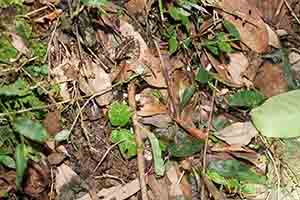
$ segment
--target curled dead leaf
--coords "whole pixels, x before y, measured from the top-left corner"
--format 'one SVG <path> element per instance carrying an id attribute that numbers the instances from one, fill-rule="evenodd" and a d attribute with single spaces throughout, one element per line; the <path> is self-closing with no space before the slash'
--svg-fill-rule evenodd
<path id="1" fill-rule="evenodd" d="M 151 52 L 146 43 L 140 34 L 136 31 L 132 25 L 126 22 L 121 20 L 120 23 L 120 28 L 121 34 L 125 37 L 132 37 L 139 43 L 140 51 L 139 57 L 129 64 L 132 70 L 133 71 L 138 74 L 143 74 L 143 79 L 150 85 L 155 87 L 164 88 L 166 87 L 166 85 L 160 65 L 160 61 L 159 58 L 154 56 Z"/>
<path id="2" fill-rule="evenodd" d="M 259 11 L 253 4 L 249 4 L 247 0 L 221 0 L 217 5 L 224 11 L 222 14 L 226 20 L 230 22 L 236 27 L 240 34 L 240 38 L 243 43 L 247 45 L 250 49 L 259 53 L 266 52 L 268 45 L 268 34 L 267 29 Z"/>

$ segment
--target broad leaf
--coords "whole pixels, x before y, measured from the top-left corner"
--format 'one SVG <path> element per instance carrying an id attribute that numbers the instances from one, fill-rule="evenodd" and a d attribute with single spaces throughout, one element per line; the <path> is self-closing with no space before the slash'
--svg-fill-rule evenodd
<path id="1" fill-rule="evenodd" d="M 154 169 L 157 176 L 163 176 L 165 171 L 164 162 L 162 158 L 162 150 L 161 150 L 159 141 L 153 133 L 149 131 L 147 131 L 147 135 L 150 141 L 154 162 Z"/>
<path id="2" fill-rule="evenodd" d="M 250 112 L 253 122 L 255 126 L 263 135 L 268 137 L 287 138 L 296 137 L 300 136 L 300 125 L 299 121 L 300 117 L 300 90 L 295 90 L 275 96 L 274 96 L 269 99 L 262 105 L 254 109 Z"/>
<path id="3" fill-rule="evenodd" d="M 16 187 L 18 191 L 21 187 L 22 182 L 23 178 L 24 175 L 27 168 L 28 162 L 28 154 L 26 146 L 23 144 L 18 144 L 16 148 Z"/>
<path id="4" fill-rule="evenodd" d="M 182 133 L 180 139 L 178 139 L 178 143 L 173 143 L 168 146 L 171 156 L 176 157 L 185 157 L 190 156 L 200 151 L 203 146 L 203 142 L 202 141 L 191 137 L 187 135 Z"/>
<path id="5" fill-rule="evenodd" d="M 32 33 L 32 29 L 31 25 L 27 23 L 24 19 L 17 19 L 15 23 L 16 23 L 16 30 L 18 34 L 19 35 L 24 39 L 30 39 Z"/>
<path id="6" fill-rule="evenodd" d="M 189 87 L 187 87 L 184 91 L 181 98 L 181 108 L 183 109 L 190 101 L 190 100 L 194 94 L 195 90 L 195 87 L 193 86 Z"/>
<path id="7" fill-rule="evenodd" d="M 264 184 L 266 181 L 266 177 L 257 174 L 246 165 L 241 162 L 237 160 L 213 160 L 209 162 L 208 167 L 209 170 L 217 172 L 220 175 L 226 178 L 233 178 L 238 180 L 239 182 L 252 183 Z"/>
<path id="8" fill-rule="evenodd" d="M 265 100 L 264 96 L 259 93 L 255 91 L 249 90 L 251 91 L 245 90 L 241 90 L 230 96 L 229 95 L 228 102 L 230 106 L 244 107 L 248 107 L 252 108 L 258 105 L 263 102 L 264 98 Z"/>
<path id="9" fill-rule="evenodd" d="M 7 155 L 0 155 L 0 163 L 10 168 L 16 169 L 14 168 L 16 168 L 16 164 L 14 160 L 14 159 Z"/>
<path id="10" fill-rule="evenodd" d="M 168 41 L 169 51 L 170 54 L 172 54 L 176 52 L 178 47 L 178 42 L 176 37 L 176 33 L 172 35 Z"/>
<path id="11" fill-rule="evenodd" d="M 227 20 L 224 20 L 223 24 L 225 28 L 234 38 L 235 39 L 240 40 L 240 34 L 239 32 L 233 24 Z"/>
<path id="12" fill-rule="evenodd" d="M 119 126 L 121 127 L 127 125 L 130 119 L 132 114 L 129 110 L 129 108 L 127 104 L 120 103 L 118 102 L 114 102 L 110 107 L 108 114 L 110 121 L 113 126 Z"/>
<path id="13" fill-rule="evenodd" d="M 118 130 L 113 130 L 112 133 L 111 138 L 113 143 L 119 143 L 118 145 L 121 153 L 123 156 L 128 158 L 128 159 L 135 156 L 136 154 L 137 147 L 135 141 L 135 139 L 133 133 L 126 129 L 122 129 Z"/>
<path id="14" fill-rule="evenodd" d="M 71 132 L 67 129 L 63 129 L 63 130 L 56 134 L 54 139 L 56 140 L 54 141 L 60 142 L 64 141 L 68 139 Z"/>
<path id="15" fill-rule="evenodd" d="M 202 67 L 200 67 L 195 78 L 195 80 L 202 84 L 206 84 L 207 83 L 213 79 L 213 77 L 207 70 Z"/>
<path id="16" fill-rule="evenodd" d="M 28 119 L 20 117 L 18 118 L 17 118 L 14 124 L 15 130 L 22 135 L 34 141 L 42 143 L 45 142 L 48 136 L 46 129 L 44 128 L 40 122 L 36 121 L 35 122 L 29 119 Z"/>
<path id="17" fill-rule="evenodd" d="M 28 83 L 21 79 L 19 79 L 13 83 L 8 85 L 4 85 L 0 87 L 0 97 L 1 95 L 8 96 L 24 96 L 28 94 L 29 92 L 29 87 Z"/>

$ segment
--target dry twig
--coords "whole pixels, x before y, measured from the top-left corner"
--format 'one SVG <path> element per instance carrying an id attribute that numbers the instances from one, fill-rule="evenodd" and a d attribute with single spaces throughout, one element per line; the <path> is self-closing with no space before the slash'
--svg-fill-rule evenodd
<path id="1" fill-rule="evenodd" d="M 129 105 L 133 111 L 134 113 L 132 118 L 133 120 L 133 125 L 135 136 L 136 143 L 137 147 L 137 159 L 139 175 L 140 187 L 141 188 L 142 200 L 148 200 L 147 192 L 147 188 L 145 180 L 145 164 L 143 154 L 143 143 L 141 135 L 139 125 L 138 127 L 138 122 L 136 112 L 135 90 L 135 86 L 134 82 L 130 82 L 128 86 L 128 101 Z"/>

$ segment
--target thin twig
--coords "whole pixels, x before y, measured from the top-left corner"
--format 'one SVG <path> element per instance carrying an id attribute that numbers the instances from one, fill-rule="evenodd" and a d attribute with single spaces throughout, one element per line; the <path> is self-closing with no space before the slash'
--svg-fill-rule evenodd
<path id="1" fill-rule="evenodd" d="M 295 19 L 300 26 L 300 20 L 299 19 L 291 7 L 287 1 L 288 0 L 284 0 L 284 2 L 288 9 L 291 13 L 291 14 Z"/>
<path id="2" fill-rule="evenodd" d="M 205 140 L 205 142 L 203 154 L 203 159 L 202 174 L 204 175 L 206 173 L 207 163 L 207 153 L 208 145 L 209 133 L 212 128 L 212 123 L 214 107 L 215 98 L 216 94 L 216 90 L 213 90 L 213 94 L 210 109 L 211 107 L 210 115 L 209 113 L 208 125 L 207 132 L 207 136 Z M 205 188 L 203 184 L 201 192 L 201 199 L 204 199 L 204 194 Z M 216 80 L 215 86 L 217 85 L 217 81 Z"/>
<path id="3" fill-rule="evenodd" d="M 109 152 L 116 146 L 123 142 L 125 140 L 122 140 L 118 142 L 109 147 L 104 154 L 99 162 L 95 168 L 94 167 L 93 173 L 95 173 L 105 159 Z"/>
<path id="4" fill-rule="evenodd" d="M 143 153 L 143 141 L 141 136 L 140 129 L 138 125 L 138 121 L 136 111 L 136 107 L 135 94 L 136 94 L 135 90 L 135 86 L 134 82 L 130 82 L 128 86 L 128 101 L 129 105 L 134 113 L 132 118 L 133 122 L 133 126 L 134 130 L 136 143 L 137 147 L 137 160 L 139 176 L 140 185 L 142 197 L 142 200 L 148 200 L 147 192 L 147 188 L 145 178 L 145 163 Z"/>

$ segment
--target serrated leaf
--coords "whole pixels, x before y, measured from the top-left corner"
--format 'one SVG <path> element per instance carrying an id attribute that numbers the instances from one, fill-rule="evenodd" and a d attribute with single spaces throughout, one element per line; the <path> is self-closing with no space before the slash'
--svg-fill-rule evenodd
<path id="1" fill-rule="evenodd" d="M 189 136 L 188 136 L 184 135 L 186 136 L 181 137 L 178 143 L 173 143 L 168 146 L 171 156 L 176 157 L 185 157 L 190 156 L 200 151 L 203 146 L 203 142 L 201 140 L 195 139 Z"/>
<path id="2" fill-rule="evenodd" d="M 136 154 L 137 147 L 135 141 L 135 139 L 133 133 L 126 129 L 120 129 L 118 130 L 113 130 L 112 133 L 111 138 L 113 143 L 119 143 L 118 146 L 120 150 L 121 154 L 129 159 L 135 156 Z"/>
<path id="3" fill-rule="evenodd" d="M 233 24 L 227 20 L 224 20 L 223 24 L 225 28 L 234 38 L 235 39 L 240 40 L 240 34 L 239 32 Z"/>
<path id="4" fill-rule="evenodd" d="M 211 160 L 208 165 L 209 170 L 217 172 L 217 173 L 225 178 L 233 178 L 238 180 L 239 182 L 252 183 L 264 184 L 266 181 L 266 177 L 261 175 L 256 174 L 253 170 L 251 170 L 248 166 L 237 160 Z"/>
<path id="5" fill-rule="evenodd" d="M 27 168 L 28 162 L 28 154 L 26 146 L 23 144 L 18 144 L 16 148 L 16 187 L 18 191 L 21 187 L 22 182 L 25 172 Z"/>
<path id="6" fill-rule="evenodd" d="M 67 129 L 63 129 L 63 130 L 56 134 L 54 138 L 56 140 L 54 141 L 61 142 L 67 140 L 68 140 L 69 137 L 71 132 Z"/>
<path id="7" fill-rule="evenodd" d="M 176 52 L 178 47 L 178 42 L 176 36 L 176 34 L 173 34 L 169 39 L 168 41 L 169 53 L 172 54 Z"/>
<path id="8" fill-rule="evenodd" d="M 285 138 L 297 137 L 300 136 L 300 125 L 299 121 L 300 117 L 300 90 L 295 90 L 289 92 L 277 95 L 270 98 L 260 106 L 252 110 L 250 113 L 253 122 L 255 126 L 263 135 L 268 137 Z"/>
<path id="9" fill-rule="evenodd" d="M 264 101 L 265 97 L 258 92 L 251 90 L 241 90 L 232 95 L 230 97 L 229 95 L 228 101 L 229 105 L 233 107 L 235 106 L 240 107 L 248 107 L 252 108 L 260 104 Z"/>
<path id="10" fill-rule="evenodd" d="M 196 87 L 193 86 L 189 87 L 185 88 L 185 89 L 182 95 L 181 100 L 181 107 L 182 109 L 187 105 L 194 94 L 195 90 L 195 88 Z"/>
<path id="11" fill-rule="evenodd" d="M 7 155 L 0 155 L 0 163 L 10 168 L 14 169 L 16 168 L 16 164 L 14 160 L 14 159 Z"/>
<path id="12" fill-rule="evenodd" d="M 42 76 L 47 76 L 48 74 L 48 65 L 30 65 L 26 67 L 26 69 L 31 75 L 35 77 Z"/>
<path id="13" fill-rule="evenodd" d="M 110 121 L 113 126 L 118 126 L 122 127 L 128 124 L 128 123 L 130 119 L 132 114 L 129 110 L 129 108 L 127 104 L 120 103 L 118 102 L 114 102 L 110 107 L 108 114 L 109 116 Z"/>
<path id="14" fill-rule="evenodd" d="M 34 57 L 38 57 L 38 60 L 41 61 L 43 60 L 46 54 L 47 50 L 47 46 L 43 43 L 39 41 L 32 41 L 31 44 L 31 46 L 33 54 Z"/>
<path id="15" fill-rule="evenodd" d="M 42 143 L 46 141 L 48 136 L 46 129 L 44 128 L 40 122 L 36 121 L 35 122 L 29 119 L 28 119 L 20 117 L 16 119 L 16 120 L 14 123 L 15 130 L 20 134 L 34 141 Z"/>
<path id="16" fill-rule="evenodd" d="M 195 78 L 195 80 L 202 84 L 206 84 L 207 83 L 213 79 L 213 77 L 207 70 L 202 67 L 200 67 Z"/>
<path id="17" fill-rule="evenodd" d="M 147 131 L 147 135 L 150 141 L 154 162 L 154 169 L 157 176 L 163 176 L 165 171 L 164 162 L 162 158 L 162 150 L 161 150 L 159 141 L 153 133 L 149 131 Z"/>

